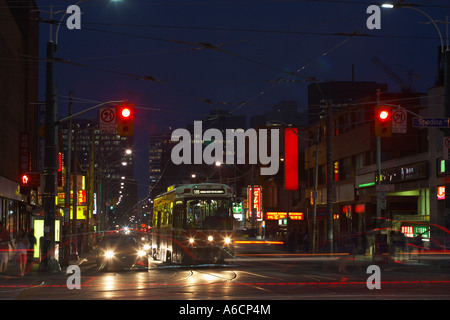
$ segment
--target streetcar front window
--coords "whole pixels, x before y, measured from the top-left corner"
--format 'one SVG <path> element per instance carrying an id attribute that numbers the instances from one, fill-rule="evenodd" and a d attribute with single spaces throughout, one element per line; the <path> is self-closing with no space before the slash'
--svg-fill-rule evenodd
<path id="1" fill-rule="evenodd" d="M 229 199 L 192 199 L 186 201 L 186 218 L 185 223 L 187 228 L 203 229 L 226 230 L 231 230 L 233 226 L 230 208 L 231 203 Z"/>

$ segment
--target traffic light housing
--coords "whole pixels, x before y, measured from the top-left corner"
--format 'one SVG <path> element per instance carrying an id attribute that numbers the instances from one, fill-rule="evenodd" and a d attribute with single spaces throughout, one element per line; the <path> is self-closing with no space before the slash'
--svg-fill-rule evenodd
<path id="1" fill-rule="evenodd" d="M 392 118 L 391 107 L 389 106 L 378 106 L 375 110 L 375 136 L 378 137 L 391 137 L 392 133 Z"/>
<path id="2" fill-rule="evenodd" d="M 30 195 L 31 188 L 30 185 L 30 178 L 28 174 L 23 174 L 20 179 L 20 194 L 25 195 Z"/>
<path id="3" fill-rule="evenodd" d="M 117 134 L 123 136 L 134 136 L 134 117 L 135 119 L 134 105 L 129 103 L 119 104 L 116 108 L 117 122 Z"/>

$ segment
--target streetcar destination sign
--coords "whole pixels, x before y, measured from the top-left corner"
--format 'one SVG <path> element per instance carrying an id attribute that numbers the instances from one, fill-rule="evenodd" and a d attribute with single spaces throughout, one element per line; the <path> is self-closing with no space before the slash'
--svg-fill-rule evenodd
<path id="1" fill-rule="evenodd" d="M 415 117 L 417 118 L 413 118 L 413 124 L 412 122 L 413 127 L 425 128 L 426 127 L 450 128 L 450 118 L 419 118 Z"/>

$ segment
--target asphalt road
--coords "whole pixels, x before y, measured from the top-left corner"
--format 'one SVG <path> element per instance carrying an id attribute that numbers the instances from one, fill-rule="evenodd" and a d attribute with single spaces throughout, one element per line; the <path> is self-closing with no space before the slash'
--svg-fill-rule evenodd
<path id="1" fill-rule="evenodd" d="M 374 264 L 371 260 L 357 258 L 350 256 L 321 256 L 293 255 L 277 253 L 267 254 L 258 253 L 254 254 L 238 253 L 235 258 L 222 265 L 175 266 L 174 265 L 151 262 L 148 270 L 141 271 L 133 270 L 110 272 L 99 271 L 89 255 L 80 266 L 79 288 L 68 289 L 77 284 L 74 277 L 67 276 L 64 272 L 50 274 L 33 271 L 21 277 L 13 273 L 0 276 L 0 299 L 9 300 L 136 300 L 156 300 L 160 301 L 175 300 L 179 302 L 187 300 L 203 301 L 212 300 L 236 300 L 257 302 L 311 300 L 424 300 L 446 300 L 450 298 L 450 270 L 445 262 L 436 260 L 421 262 L 412 260 L 405 263 L 378 263 L 379 273 L 368 272 L 367 267 Z"/>

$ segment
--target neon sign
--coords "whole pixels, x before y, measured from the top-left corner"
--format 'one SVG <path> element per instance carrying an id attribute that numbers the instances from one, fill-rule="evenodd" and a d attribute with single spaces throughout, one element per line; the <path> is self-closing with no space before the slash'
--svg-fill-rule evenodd
<path id="1" fill-rule="evenodd" d="M 257 219 L 261 219 L 261 187 L 253 187 L 253 198 L 252 197 L 251 187 L 248 187 L 247 193 L 248 197 L 248 202 L 251 203 L 252 199 L 253 199 L 253 204 L 250 209 L 249 213 L 249 217 L 253 216 L 252 215 L 252 211 L 256 211 L 256 217 Z"/>
<path id="2" fill-rule="evenodd" d="M 445 186 L 438 186 L 437 189 L 437 199 L 440 200 L 445 200 Z"/>

